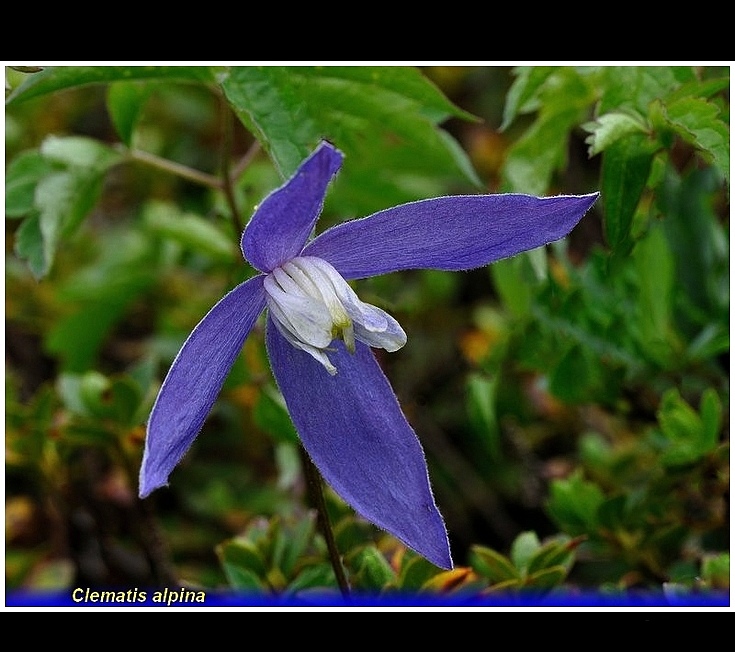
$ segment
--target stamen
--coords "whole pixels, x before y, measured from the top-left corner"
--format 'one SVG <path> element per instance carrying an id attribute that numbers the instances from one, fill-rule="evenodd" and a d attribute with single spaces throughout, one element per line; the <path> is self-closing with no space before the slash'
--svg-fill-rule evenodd
<path id="1" fill-rule="evenodd" d="M 342 339 L 348 352 L 354 353 L 357 339 L 370 346 L 395 351 L 406 343 L 406 334 L 395 319 L 378 308 L 362 302 L 348 284 L 332 266 L 322 259 L 314 257 L 297 257 L 285 263 L 266 277 L 264 284 L 271 316 L 278 329 L 292 345 L 307 352 L 324 366 L 331 375 L 337 372 L 326 354 L 327 348 L 334 339 Z"/>

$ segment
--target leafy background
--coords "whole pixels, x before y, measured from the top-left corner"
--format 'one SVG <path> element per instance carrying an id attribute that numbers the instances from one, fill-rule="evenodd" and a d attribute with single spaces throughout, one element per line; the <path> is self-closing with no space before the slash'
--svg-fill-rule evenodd
<path id="1" fill-rule="evenodd" d="M 145 421 L 162 378 L 188 332 L 225 291 L 254 272 L 239 258 L 238 233 L 260 199 L 287 177 L 323 137 L 346 153 L 344 169 L 331 189 L 319 229 L 402 202 L 445 194 L 510 191 L 537 194 L 603 193 L 593 210 L 565 241 L 469 273 L 407 272 L 359 282 L 360 297 L 388 308 L 409 333 L 407 347 L 379 358 L 426 450 L 435 495 L 448 527 L 457 568 L 444 573 L 359 518 L 328 492 L 330 515 L 351 586 L 372 596 L 428 595 L 439 600 L 460 596 L 653 595 L 669 602 L 729 589 L 729 66 L 340 67 L 92 67 L 6 68 L 6 370 L 6 588 L 40 590 L 76 587 L 191 586 L 300 597 L 335 591 L 335 578 L 305 492 L 294 431 L 272 380 L 259 329 L 249 338 L 199 439 L 166 488 L 143 502 L 135 497 Z"/>

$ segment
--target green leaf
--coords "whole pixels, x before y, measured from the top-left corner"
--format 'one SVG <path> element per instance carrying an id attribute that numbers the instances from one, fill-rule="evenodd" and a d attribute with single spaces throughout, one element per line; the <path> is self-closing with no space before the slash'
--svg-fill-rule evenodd
<path id="1" fill-rule="evenodd" d="M 33 205 L 38 211 L 38 219 L 28 223 L 18 235 L 17 254 L 28 261 L 32 271 L 38 277 L 45 275 L 49 271 L 60 242 L 71 235 L 94 206 L 101 190 L 103 177 L 108 168 L 120 161 L 120 156 L 113 150 L 91 139 L 80 137 L 59 137 L 51 136 L 41 145 L 40 153 L 45 163 L 35 162 Z M 38 243 L 35 238 L 37 229 L 41 234 L 42 250 L 38 251 Z M 22 200 L 27 205 L 27 194 L 31 189 L 26 185 L 25 189 L 26 199 Z M 33 159 L 27 158 L 24 165 L 31 164 Z M 40 176 L 41 170 L 46 173 Z"/>
<path id="2" fill-rule="evenodd" d="M 566 567 L 560 565 L 542 569 L 526 578 L 524 587 L 545 588 L 549 589 L 561 585 L 567 575 L 568 571 Z"/>
<path id="3" fill-rule="evenodd" d="M 721 554 L 707 556 L 702 562 L 702 577 L 709 587 L 717 589 L 728 589 L 730 585 L 730 555 L 727 553 L 719 553 Z"/>
<path id="4" fill-rule="evenodd" d="M 567 403 L 579 403 L 589 399 L 591 392 L 598 383 L 594 368 L 589 358 L 587 350 L 578 344 L 573 344 L 565 352 L 556 366 L 552 369 L 549 379 L 549 389 L 553 395 Z"/>
<path id="5" fill-rule="evenodd" d="M 396 577 L 392 568 L 383 555 L 373 546 L 365 546 L 360 548 L 346 559 L 350 568 L 354 569 L 350 574 L 350 581 L 354 587 L 367 591 L 379 591 L 395 581 Z"/>
<path id="6" fill-rule="evenodd" d="M 470 550 L 469 560 L 472 568 L 480 575 L 487 578 L 493 583 L 502 582 L 519 579 L 520 575 L 519 571 L 508 558 L 492 549 L 481 545 L 473 545 Z"/>
<path id="7" fill-rule="evenodd" d="M 403 559 L 398 578 L 398 584 L 399 588 L 409 591 L 417 591 L 428 581 L 440 572 L 438 568 L 424 558 L 417 555 L 411 552 L 407 552 Z"/>
<path id="8" fill-rule="evenodd" d="M 591 134 L 585 141 L 590 146 L 588 151 L 590 157 L 600 153 L 616 141 L 632 133 L 647 131 L 647 126 L 640 116 L 622 111 L 614 111 L 600 116 L 593 122 L 587 123 L 581 126 Z"/>
<path id="9" fill-rule="evenodd" d="M 368 165 L 374 170 L 385 167 L 385 153 L 389 148 L 402 155 L 404 164 L 415 170 L 453 176 L 466 175 L 472 169 L 464 152 L 454 145 L 448 146 L 448 137 L 437 129 L 437 122 L 452 117 L 467 117 L 465 113 L 454 107 L 417 69 L 401 67 L 288 67 L 234 67 L 223 84 L 225 94 L 246 127 L 252 131 L 275 162 L 284 177 L 290 176 L 323 137 L 332 141 L 347 155 L 350 166 Z M 475 176 L 469 181 L 479 182 Z"/>
<path id="10" fill-rule="evenodd" d="M 566 167 L 569 136 L 572 129 L 586 117 L 595 98 L 595 91 L 589 79 L 573 68 L 563 67 L 554 70 L 545 82 L 539 92 L 540 107 L 536 120 L 520 139 L 509 149 L 503 170 L 504 175 L 512 191 L 540 195 L 547 192 L 553 172 Z"/>
<path id="11" fill-rule="evenodd" d="M 702 443 L 704 448 L 708 451 L 713 449 L 718 443 L 722 421 L 722 404 L 716 391 L 712 388 L 707 388 L 703 393 L 700 405 L 700 412 L 702 423 L 703 432 Z"/>
<path id="12" fill-rule="evenodd" d="M 562 537 L 544 544 L 537 550 L 529 560 L 526 569 L 527 575 L 531 576 L 538 571 L 555 566 L 560 566 L 569 570 L 574 560 L 574 550 L 580 541 L 580 539 L 571 540 L 567 537 L 563 536 Z"/>
<path id="13" fill-rule="evenodd" d="M 9 164 L 6 170 L 5 185 L 5 211 L 6 217 L 23 217 L 32 211 L 34 207 L 34 195 L 36 186 L 42 178 L 51 173 L 54 168 L 53 164 L 42 156 L 39 150 L 31 150 L 22 153 L 15 157 Z"/>
<path id="14" fill-rule="evenodd" d="M 209 67 L 173 66 L 64 66 L 60 67 L 49 67 L 28 77 L 21 85 L 14 90 L 6 100 L 6 105 L 12 105 L 61 90 L 93 84 L 146 79 L 207 83 L 216 81 L 215 70 Z"/>
<path id="15" fill-rule="evenodd" d="M 677 285 L 684 291 L 689 302 L 702 312 L 702 318 L 706 320 L 697 325 L 716 324 L 717 329 L 729 329 L 730 290 L 729 285 L 730 262 L 728 236 L 713 206 L 720 186 L 717 173 L 711 168 L 694 170 L 682 179 L 672 169 L 668 169 L 657 197 L 657 206 L 666 217 L 663 224 L 672 254 L 676 262 Z"/>
<path id="16" fill-rule="evenodd" d="M 525 572 L 531 559 L 539 550 L 541 546 L 537 534 L 531 530 L 520 534 L 516 537 L 511 546 L 510 556 L 515 567 L 523 572 Z"/>
<path id="17" fill-rule="evenodd" d="M 61 137 L 52 135 L 46 138 L 41 146 L 40 151 L 45 159 L 72 167 L 82 168 L 91 172 L 101 173 L 122 160 L 122 155 L 112 148 L 91 138 L 76 136 Z"/>
<path id="18" fill-rule="evenodd" d="M 299 444 L 300 442 L 294 426 L 286 408 L 285 402 L 280 394 L 270 387 L 266 387 L 259 395 L 257 402 L 253 410 L 253 417 L 257 425 L 270 435 L 277 441 L 295 444 Z"/>
<path id="19" fill-rule="evenodd" d="M 535 250 L 497 261 L 489 267 L 495 287 L 501 298 L 504 306 L 516 317 L 526 317 L 530 312 L 532 301 L 536 291 L 546 276 L 546 270 L 547 256 L 545 248 L 540 247 Z M 540 264 L 534 265 L 534 260 L 540 260 Z"/>
<path id="20" fill-rule="evenodd" d="M 147 204 L 144 210 L 144 221 L 148 229 L 154 233 L 178 242 L 187 248 L 197 253 L 203 254 L 219 262 L 230 263 L 235 259 L 236 243 L 231 237 L 224 233 L 211 222 L 193 213 L 184 213 L 176 206 L 167 202 L 153 201 Z"/>
<path id="21" fill-rule="evenodd" d="M 685 97 L 665 106 L 665 114 L 672 127 L 681 138 L 703 151 L 714 164 L 729 184 L 730 178 L 730 132 L 729 125 L 719 118 L 720 108 L 714 103 L 702 98 Z"/>
<path id="22" fill-rule="evenodd" d="M 661 430 L 667 439 L 668 445 L 662 456 L 662 462 L 667 465 L 680 465 L 694 462 L 715 448 L 719 437 L 721 410 L 717 396 L 713 394 L 714 390 L 710 390 L 703 395 L 701 406 L 702 416 L 683 400 L 675 388 L 664 394 L 657 415 Z"/>
<path id="23" fill-rule="evenodd" d="M 608 243 L 612 249 L 622 251 L 629 246 L 631 227 L 634 215 L 649 175 L 654 153 L 653 147 L 646 137 L 638 134 L 632 134 L 611 144 L 603 153 L 601 191 L 604 206 L 605 222 L 605 232 Z"/>
<path id="24" fill-rule="evenodd" d="M 688 67 L 653 66 L 607 66 L 602 68 L 604 78 L 601 85 L 603 92 L 598 111 L 603 114 L 616 109 L 624 108 L 631 109 L 642 115 L 646 115 L 650 104 L 654 101 L 666 96 L 680 87 L 683 83 L 695 80 L 694 68 Z"/>
<path id="25" fill-rule="evenodd" d="M 325 587 L 334 587 L 336 583 L 333 569 L 329 563 L 323 562 L 306 567 L 298 574 L 294 580 L 290 582 L 286 588 L 286 595 L 299 593 L 311 589 L 318 589 L 323 591 Z"/>
<path id="26" fill-rule="evenodd" d="M 505 131 L 515 119 L 519 113 L 524 113 L 537 108 L 539 104 L 538 97 L 538 91 L 550 75 L 554 73 L 556 67 L 532 66 L 521 66 L 513 69 L 515 79 L 507 94 L 503 114 L 503 119 L 499 131 Z"/>
<path id="27" fill-rule="evenodd" d="M 672 355 L 676 353 L 674 337 L 671 324 L 674 292 L 675 270 L 673 257 L 664 233 L 662 225 L 654 223 L 645 236 L 637 242 L 632 254 L 640 283 L 638 296 L 636 298 L 637 308 L 634 326 L 638 333 L 646 355 L 662 364 L 667 363 Z"/>
<path id="28" fill-rule="evenodd" d="M 484 454 L 491 460 L 498 461 L 501 456 L 501 441 L 495 405 L 498 377 L 491 379 L 479 374 L 472 374 L 468 380 L 467 389 L 468 416 L 474 427 L 474 432 Z"/>
<path id="29" fill-rule="evenodd" d="M 90 371 L 78 376 L 67 374 L 62 374 L 58 388 L 61 396 L 68 407 L 76 413 L 101 419 L 109 419 L 124 426 L 136 425 L 137 411 L 143 397 L 139 387 L 131 378 L 125 376 L 113 377 L 107 377 L 96 371 Z"/>
<path id="30" fill-rule="evenodd" d="M 553 520 L 562 528 L 571 535 L 579 535 L 594 532 L 597 524 L 597 513 L 604 500 L 603 492 L 595 483 L 584 481 L 580 472 L 576 472 L 567 479 L 552 481 L 550 488 L 550 496 L 547 506 L 548 511 Z"/>
<path id="31" fill-rule="evenodd" d="M 266 583 L 260 579 L 257 575 L 248 569 L 231 563 L 227 561 L 223 561 L 222 567 L 228 582 L 235 590 L 246 592 L 261 592 L 267 589 Z"/>
<path id="32" fill-rule="evenodd" d="M 18 257 L 27 261 L 29 267 L 34 276 L 38 279 L 47 274 L 50 267 L 51 261 L 47 258 L 40 226 L 40 220 L 38 214 L 33 214 L 22 222 L 15 235 L 15 243 L 14 250 Z"/>
<path id="33" fill-rule="evenodd" d="M 91 367 L 106 335 L 134 299 L 151 286 L 155 278 L 155 268 L 151 265 L 149 243 L 141 239 L 138 234 L 130 234 L 126 237 L 112 231 L 106 240 L 99 260 L 80 270 L 58 289 L 60 299 L 75 308 L 56 322 L 46 336 L 45 345 L 49 351 L 59 355 L 64 371 L 82 373 Z"/>
<path id="34" fill-rule="evenodd" d="M 107 106 L 110 117 L 120 138 L 124 144 L 131 148 L 135 126 L 144 106 L 154 89 L 154 85 L 140 82 L 117 82 L 110 84 L 107 93 Z"/>
<path id="35" fill-rule="evenodd" d="M 267 566 L 258 547 L 250 540 L 243 538 L 235 538 L 224 542 L 217 547 L 217 554 L 220 559 L 221 563 L 230 565 L 230 567 L 244 569 L 248 571 L 256 577 L 264 577 L 267 571 Z"/>

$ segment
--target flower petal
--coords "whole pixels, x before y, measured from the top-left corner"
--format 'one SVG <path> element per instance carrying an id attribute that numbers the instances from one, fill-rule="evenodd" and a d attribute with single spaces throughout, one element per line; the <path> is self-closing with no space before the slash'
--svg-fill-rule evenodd
<path id="1" fill-rule="evenodd" d="M 338 372 L 332 377 L 308 354 L 291 346 L 269 321 L 267 328 L 267 345 L 272 368 L 304 447 L 329 484 L 361 515 L 392 534 L 433 563 L 443 568 L 452 568 L 452 563 L 446 530 L 432 494 L 422 447 L 403 414 L 393 391 L 368 347 L 357 341 L 355 354 L 348 353 L 343 343 L 335 339 L 330 356 Z"/>
<path id="2" fill-rule="evenodd" d="M 442 197 L 405 204 L 384 210 L 367 217 L 343 223 L 324 232 L 305 247 L 302 255 L 319 257 L 327 261 L 346 279 L 362 278 L 405 269 L 467 270 L 544 245 L 565 236 L 595 202 L 600 193 L 577 196 L 538 197 L 516 194 L 507 194 Z"/>
<path id="3" fill-rule="evenodd" d="M 265 306 L 265 296 L 262 276 L 257 276 L 236 287 L 219 301 L 205 316 L 191 333 L 179 352 L 164 381 L 152 410 L 148 424 L 145 448 L 140 474 L 139 492 L 141 499 L 167 483 L 169 475 L 194 441 L 219 393 L 226 377 L 255 322 Z"/>
<path id="4" fill-rule="evenodd" d="M 256 210 L 244 231 L 241 240 L 241 249 L 246 260 L 257 269 L 263 272 L 270 272 L 276 267 L 299 254 L 311 233 L 322 209 L 324 198 L 328 184 L 341 166 L 343 154 L 324 140 L 286 183 L 266 197 Z"/>

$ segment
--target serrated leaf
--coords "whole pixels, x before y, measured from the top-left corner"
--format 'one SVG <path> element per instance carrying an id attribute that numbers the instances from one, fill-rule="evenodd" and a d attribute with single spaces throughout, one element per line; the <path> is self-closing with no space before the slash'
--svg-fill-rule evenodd
<path id="1" fill-rule="evenodd" d="M 544 84 L 539 94 L 540 109 L 536 120 L 520 139 L 515 142 L 508 152 L 503 170 L 511 191 L 540 195 L 547 192 L 553 172 L 566 166 L 569 136 L 571 131 L 587 115 L 590 104 L 595 100 L 595 91 L 589 80 L 573 68 L 563 67 L 554 70 Z"/>
<path id="2" fill-rule="evenodd" d="M 730 178 L 730 131 L 729 126 L 719 118 L 720 110 L 717 105 L 703 98 L 685 97 L 666 105 L 665 112 L 670 124 L 683 139 L 703 151 L 711 160 L 729 184 Z"/>
<path id="3" fill-rule="evenodd" d="M 128 147 L 132 146 L 132 139 L 135 126 L 145 103 L 153 91 L 154 85 L 137 82 L 117 82 L 110 84 L 107 93 L 107 106 L 110 117 L 120 138 Z"/>
<path id="4" fill-rule="evenodd" d="M 640 116 L 624 112 L 616 111 L 601 115 L 594 121 L 581 126 L 591 134 L 585 141 L 589 146 L 588 152 L 590 157 L 600 153 L 613 143 L 631 133 L 647 131 L 647 126 Z"/>
<path id="5" fill-rule="evenodd" d="M 373 170 L 386 165 L 380 154 L 391 148 L 401 152 L 407 167 L 447 175 L 468 174 L 472 168 L 464 151 L 454 145 L 448 146 L 447 135 L 440 133 L 435 123 L 452 116 L 467 116 L 441 96 L 436 89 L 417 69 L 401 67 L 307 67 L 234 67 L 223 84 L 225 94 L 245 126 L 253 132 L 273 159 L 284 177 L 290 176 L 322 137 L 331 140 L 347 155 L 352 167 L 367 157 Z M 468 180 L 476 184 L 477 177 Z"/>
<path id="6" fill-rule="evenodd" d="M 52 172 L 54 168 L 53 164 L 42 156 L 38 150 L 29 150 L 18 155 L 10 162 L 6 170 L 5 183 L 5 211 L 6 217 L 23 217 L 32 211 L 34 207 L 34 195 L 36 186 L 42 178 Z"/>
<path id="7" fill-rule="evenodd" d="M 41 71 L 30 76 L 6 98 L 6 105 L 12 105 L 58 91 L 81 86 L 119 81 L 130 81 L 136 79 L 179 81 L 206 83 L 214 82 L 216 78 L 216 69 L 200 66 L 64 66 L 60 67 L 48 67 Z"/>
<path id="8" fill-rule="evenodd" d="M 695 80 L 693 67 L 657 66 L 606 66 L 602 68 L 604 78 L 601 87 L 603 91 L 599 108 L 601 114 L 620 108 L 632 109 L 642 115 L 646 115 L 650 103 L 668 95 L 677 89 L 684 83 Z"/>
<path id="9" fill-rule="evenodd" d="M 194 252 L 200 253 L 220 262 L 232 262 L 235 258 L 236 241 L 224 233 L 212 223 L 199 216 L 192 213 L 184 213 L 179 208 L 172 204 L 161 202 L 150 202 L 144 209 L 144 220 L 148 229 L 155 233 L 178 242 Z"/>
<path id="10" fill-rule="evenodd" d="M 506 96 L 502 123 L 499 131 L 505 131 L 518 115 L 538 107 L 538 91 L 549 76 L 555 71 L 556 67 L 540 66 L 520 66 L 513 69 L 515 78 Z"/>
<path id="11" fill-rule="evenodd" d="M 643 135 L 631 134 L 613 143 L 605 150 L 603 157 L 601 191 L 604 207 L 606 239 L 613 250 L 624 249 L 630 241 L 630 233 L 633 217 L 646 184 L 652 163 L 654 150 L 652 145 Z"/>

